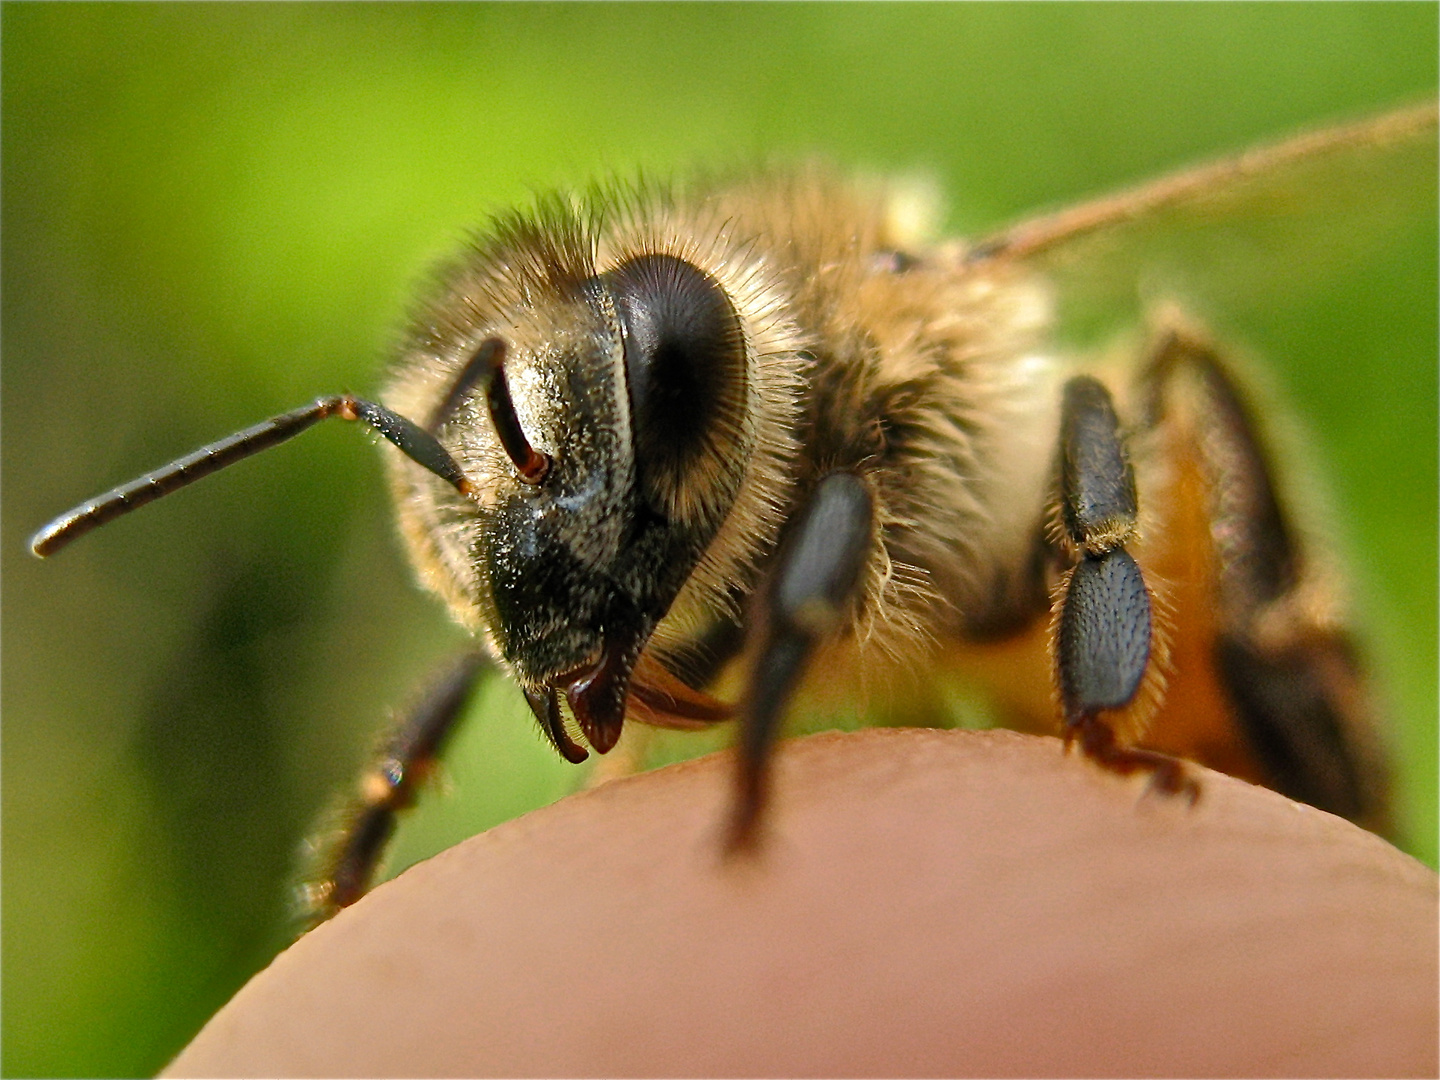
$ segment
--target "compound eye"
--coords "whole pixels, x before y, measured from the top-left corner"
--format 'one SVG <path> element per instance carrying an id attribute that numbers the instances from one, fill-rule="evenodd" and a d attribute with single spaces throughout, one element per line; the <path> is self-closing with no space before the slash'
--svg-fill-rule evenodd
<path id="1" fill-rule="evenodd" d="M 713 278 L 686 260 L 665 253 L 633 257 L 604 276 L 622 326 L 636 465 L 642 491 L 652 509 L 671 521 L 718 521 L 728 509 L 744 467 L 742 448 L 747 398 L 746 352 L 740 321 L 723 287 Z"/>
<path id="2" fill-rule="evenodd" d="M 452 419 L 457 409 L 471 391 L 477 387 L 483 389 L 492 425 L 501 444 L 523 482 L 534 486 L 543 481 L 551 465 L 550 457 L 532 448 L 521 426 L 512 401 L 504 369 L 507 347 L 503 339 L 492 337 L 485 340 L 466 363 L 429 419 L 426 430 L 436 432 Z"/>

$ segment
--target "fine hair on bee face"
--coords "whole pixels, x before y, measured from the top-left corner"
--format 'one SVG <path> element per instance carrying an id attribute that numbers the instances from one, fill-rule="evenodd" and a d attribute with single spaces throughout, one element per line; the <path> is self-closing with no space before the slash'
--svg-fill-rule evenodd
<path id="1" fill-rule="evenodd" d="M 1105 770 L 1147 775 L 1154 789 L 1194 801 L 1202 791 L 1185 758 L 1248 778 L 1375 828 L 1387 821 L 1386 770 L 1335 573 L 1274 463 L 1265 425 L 1237 360 L 1177 307 L 1157 309 L 1146 339 L 1098 361 L 1055 349 L 1047 258 L 1077 239 L 1327 155 L 1377 154 L 1434 141 L 1435 108 L 1429 105 L 1294 140 L 1013 228 L 974 245 L 926 236 L 897 191 L 811 169 L 733 181 L 607 188 L 543 198 L 530 210 L 499 217 L 436 276 L 417 308 L 380 403 L 340 394 L 258 424 L 77 507 L 36 534 L 33 551 L 47 556 L 90 529 L 333 416 L 363 422 L 395 448 L 386 455 L 403 537 L 420 580 L 480 642 L 439 677 L 384 745 L 309 897 L 317 915 L 328 915 L 364 893 L 396 819 L 454 727 L 478 674 L 497 665 L 518 684 L 545 738 L 571 763 L 613 749 L 627 721 L 684 729 L 738 719 L 737 789 L 728 834 L 731 849 L 754 846 L 763 820 L 771 752 L 787 711 L 809 681 L 882 688 L 898 699 L 950 670 L 989 680 L 1017 726 L 1055 730 Z M 1025 679 L 991 657 L 1030 656 Z M 721 675 L 742 688 L 725 701 Z"/>

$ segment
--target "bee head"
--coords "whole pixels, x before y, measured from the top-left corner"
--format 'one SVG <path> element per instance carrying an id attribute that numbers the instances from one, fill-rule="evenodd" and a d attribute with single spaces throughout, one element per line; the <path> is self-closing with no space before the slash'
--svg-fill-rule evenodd
<path id="1" fill-rule="evenodd" d="M 732 508 L 751 448 L 747 341 L 733 302 L 716 278 L 680 255 L 653 251 L 621 257 L 603 269 L 553 250 L 536 260 L 532 244 L 527 273 L 517 279 L 514 251 L 487 251 L 485 278 L 461 274 L 392 388 L 390 400 L 418 415 L 435 415 L 435 429 L 477 490 L 468 500 L 404 462 L 397 463 L 403 522 L 427 582 L 445 595 L 462 619 L 478 624 L 517 679 L 546 731 L 568 758 L 585 756 L 564 734 L 557 708 L 566 700 L 588 742 L 602 753 L 614 745 L 622 726 L 631 673 L 652 632 L 670 607 Z"/>

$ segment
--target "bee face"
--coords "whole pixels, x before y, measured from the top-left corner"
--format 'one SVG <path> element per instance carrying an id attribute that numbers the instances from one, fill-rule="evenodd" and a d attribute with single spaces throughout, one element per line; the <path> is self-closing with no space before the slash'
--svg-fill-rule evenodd
<path id="1" fill-rule="evenodd" d="M 553 209 L 554 218 L 527 226 L 513 225 L 479 241 L 417 318 L 415 336 L 387 398 L 402 415 L 429 415 L 479 346 L 504 350 L 503 396 L 475 395 L 439 424 L 441 438 L 475 484 L 475 496 L 467 499 L 399 457 L 393 469 L 406 532 L 425 577 L 449 600 L 460 621 L 485 628 L 493 649 L 517 677 L 543 724 L 564 692 L 587 739 L 603 752 L 619 737 L 631 670 L 655 628 L 671 606 L 736 501 L 755 434 L 750 411 L 750 352 L 741 319 L 721 282 L 689 259 L 665 250 L 623 251 L 601 264 L 595 227 Z M 527 452 L 545 463 L 527 474 Z"/>

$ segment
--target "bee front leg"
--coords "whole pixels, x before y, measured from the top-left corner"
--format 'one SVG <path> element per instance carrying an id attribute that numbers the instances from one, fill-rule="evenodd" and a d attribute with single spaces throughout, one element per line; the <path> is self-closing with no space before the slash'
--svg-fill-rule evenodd
<path id="1" fill-rule="evenodd" d="M 1125 547 L 1136 531 L 1137 501 L 1135 480 L 1109 392 L 1096 379 L 1082 375 L 1066 383 L 1062 407 L 1060 457 L 1061 518 L 1065 534 L 1079 558 L 1064 580 L 1055 631 L 1054 652 L 1067 743 L 1076 739 L 1087 756 L 1108 769 L 1122 773 L 1149 771 L 1156 789 L 1197 798 L 1199 787 L 1175 758 L 1121 743 L 1114 720 L 1135 702 L 1152 661 L 1152 606 L 1141 569 Z"/>
<path id="2" fill-rule="evenodd" d="M 753 844 L 766 797 L 769 760 L 784 711 L 817 646 L 838 628 L 854 596 L 871 549 L 874 530 L 874 502 L 870 490 L 856 475 L 836 472 L 822 479 L 782 549 L 761 599 L 758 615 L 760 643 L 743 703 L 739 751 L 738 792 L 729 837 L 731 851 Z"/>
<path id="3" fill-rule="evenodd" d="M 302 915 L 310 924 L 324 921 L 365 894 L 395 827 L 398 813 L 410 807 L 463 713 L 464 706 L 487 663 L 481 653 L 466 653 L 444 669 L 390 734 L 370 768 L 361 775 L 356 794 L 340 811 L 338 827 L 317 841 L 312 879 L 301 888 Z"/>

